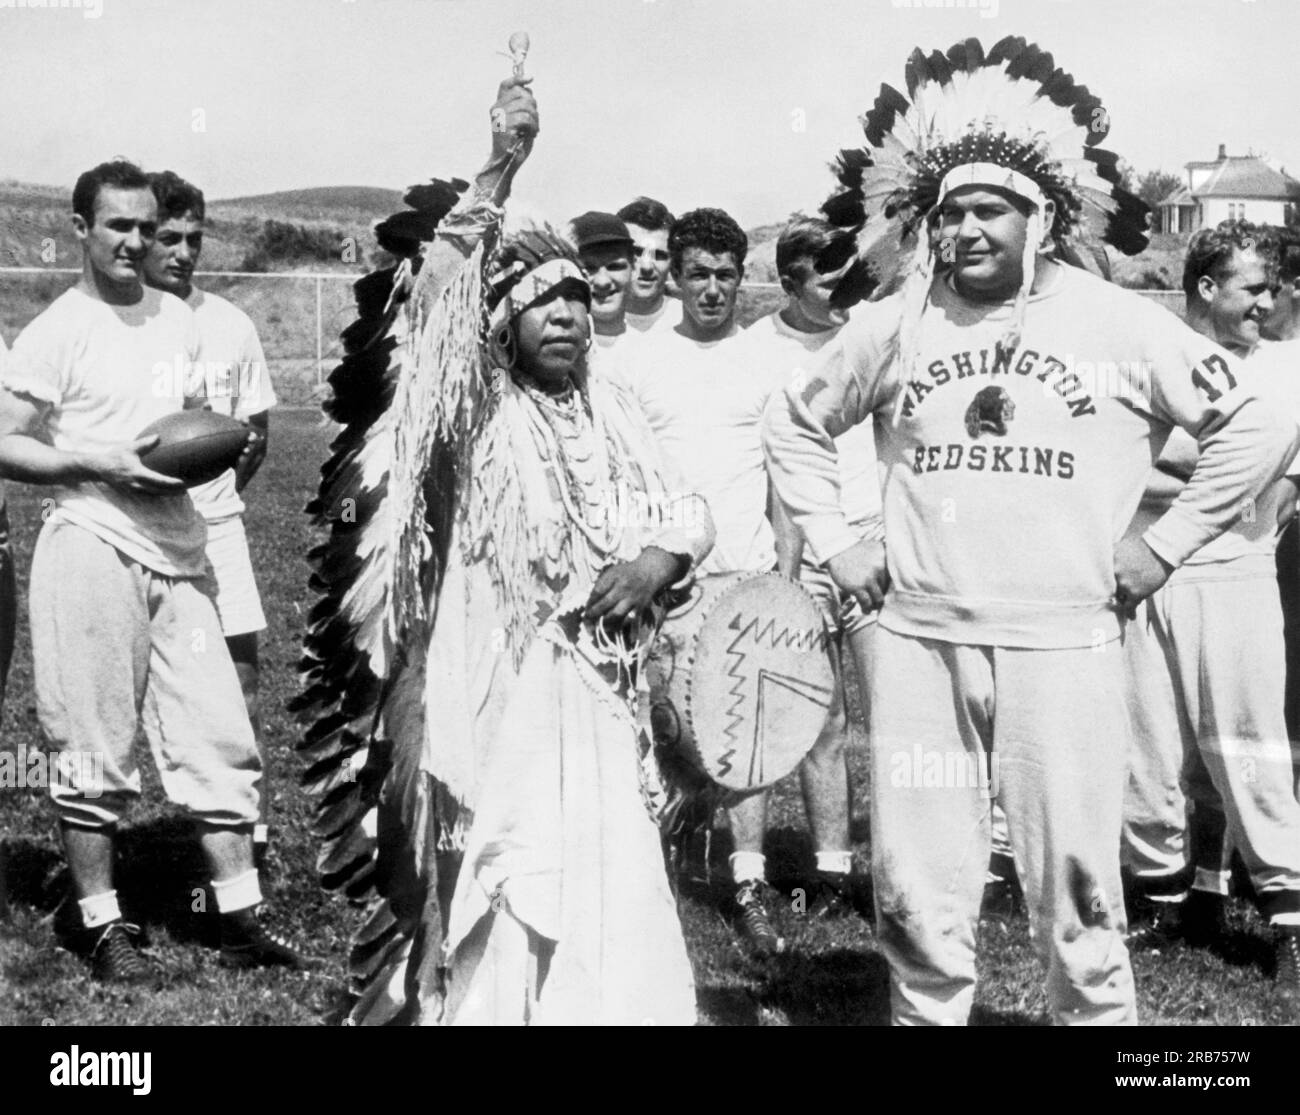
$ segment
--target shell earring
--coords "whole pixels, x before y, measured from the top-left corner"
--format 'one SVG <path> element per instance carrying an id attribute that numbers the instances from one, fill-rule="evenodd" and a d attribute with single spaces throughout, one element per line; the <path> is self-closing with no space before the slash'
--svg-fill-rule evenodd
<path id="1" fill-rule="evenodd" d="M 496 328 L 492 333 L 489 339 L 489 350 L 495 364 L 506 371 L 512 370 L 516 362 L 518 353 L 516 335 L 510 322 L 506 321 Z"/>

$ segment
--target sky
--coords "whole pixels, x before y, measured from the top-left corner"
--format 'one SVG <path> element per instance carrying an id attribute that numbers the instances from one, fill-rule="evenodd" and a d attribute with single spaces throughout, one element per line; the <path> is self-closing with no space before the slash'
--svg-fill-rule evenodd
<path id="1" fill-rule="evenodd" d="M 816 207 L 831 189 L 828 164 L 840 147 L 863 142 L 858 121 L 884 81 L 902 87 L 904 62 L 912 47 L 943 48 L 971 35 L 990 45 L 1006 34 L 1022 35 L 1052 51 L 1060 65 L 1102 97 L 1113 122 L 1108 145 L 1139 169 L 1180 170 L 1188 160 L 1213 158 L 1221 142 L 1231 154 L 1265 153 L 1300 177 L 1296 49 L 1300 41 L 1298 0 L 0 0 L 0 178 L 70 187 L 80 170 L 121 154 L 151 169 L 172 168 L 219 198 L 328 184 L 401 187 L 435 176 L 472 176 L 488 152 L 487 110 L 511 65 L 503 53 L 511 31 L 527 30 L 543 132 L 514 192 L 558 220 L 591 208 L 614 210 L 640 193 L 658 197 L 678 212 L 703 204 L 726 208 L 748 228 Z"/>

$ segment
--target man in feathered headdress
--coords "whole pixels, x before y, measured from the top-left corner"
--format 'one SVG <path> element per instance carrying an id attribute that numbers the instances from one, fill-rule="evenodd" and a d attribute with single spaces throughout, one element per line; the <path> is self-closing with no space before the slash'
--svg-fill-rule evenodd
<path id="1" fill-rule="evenodd" d="M 321 797 L 317 818 L 323 883 L 374 903 L 352 946 L 353 1022 L 694 1024 L 693 980 L 649 805 L 655 771 L 647 737 L 638 734 L 638 672 L 656 632 L 661 590 L 684 578 L 713 545 L 708 506 L 684 489 L 660 454 L 635 402 L 609 377 L 588 374 L 590 286 L 572 246 L 547 224 L 503 228 L 503 200 L 537 133 L 537 106 L 518 67 L 493 106 L 493 154 L 464 200 L 465 182 L 435 183 L 407 193 L 412 209 L 376 230 L 404 261 L 356 284 L 361 319 L 343 335 L 349 355 L 331 377 L 330 414 L 346 424 L 310 509 L 331 536 L 314 554 L 320 599 L 305 644 L 306 687 L 296 706 L 313 724 L 300 748 L 311 763 L 305 780 Z"/>
<path id="2" fill-rule="evenodd" d="M 159 207 L 159 231 L 143 262 L 145 284 L 181 298 L 194 310 L 209 409 L 239 418 L 250 430 L 250 444 L 237 467 L 210 482 L 190 489 L 190 495 L 207 528 L 206 555 L 216 590 L 216 605 L 230 655 L 235 666 L 264 767 L 266 752 L 258 713 L 260 677 L 258 635 L 266 626 L 244 526 L 242 491 L 262 466 L 268 446 L 269 410 L 278 404 L 259 337 L 251 319 L 230 301 L 194 285 L 193 278 L 203 246 L 206 203 L 203 191 L 170 170 L 148 175 Z M 268 795 L 259 798 L 259 821 L 254 827 L 254 846 L 260 864 L 268 851 Z"/>
<path id="3" fill-rule="evenodd" d="M 864 120 L 867 145 L 840 157 L 843 190 L 823 209 L 831 220 L 857 232 L 857 259 L 845 278 L 845 297 L 874 284 L 879 300 L 858 310 L 803 385 L 775 398 L 765 420 L 772 481 L 816 560 L 867 607 L 884 601 L 869 706 L 872 759 L 872 846 L 879 938 L 890 967 L 894 1019 L 905 1024 L 965 1023 L 975 984 L 975 928 L 988 859 L 991 798 L 1004 807 L 1040 954 L 1047 966 L 1050 1012 L 1057 1023 L 1133 1023 L 1136 1013 L 1118 866 L 1128 729 L 1119 642 L 1126 618 L 1183 560 L 1230 525 L 1241 506 L 1275 478 L 1300 440 L 1295 424 L 1238 386 L 1237 360 L 1154 304 L 1049 258 L 1055 243 L 1096 234 L 1129 253 L 1145 245 L 1144 207 L 1116 186 L 1115 156 L 1096 147 L 1108 128 L 1102 105 L 1037 47 L 1009 37 L 986 53 L 975 39 L 908 61 L 906 97 L 886 86 Z M 874 415 L 885 478 L 885 544 L 859 540 L 843 518 L 833 438 Z M 1177 502 L 1141 538 L 1123 539 L 1155 452 L 1174 425 L 1197 436 L 1201 459 Z"/>

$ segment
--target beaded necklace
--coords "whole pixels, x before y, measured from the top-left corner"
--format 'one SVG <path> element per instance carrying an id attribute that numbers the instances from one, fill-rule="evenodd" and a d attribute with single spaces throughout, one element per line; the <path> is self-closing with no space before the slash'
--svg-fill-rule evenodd
<path id="1" fill-rule="evenodd" d="M 615 554 L 622 537 L 622 524 L 618 506 L 623 477 L 620 455 L 602 421 L 588 411 L 585 397 L 571 387 L 563 395 L 551 395 L 525 382 L 524 387 L 542 421 L 539 425 L 548 449 L 547 457 L 567 518 L 586 541 L 589 550 L 588 559 L 595 574 Z"/>

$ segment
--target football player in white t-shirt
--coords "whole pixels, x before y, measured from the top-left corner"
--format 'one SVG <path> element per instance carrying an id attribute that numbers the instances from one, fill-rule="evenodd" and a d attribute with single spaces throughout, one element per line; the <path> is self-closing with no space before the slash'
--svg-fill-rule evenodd
<path id="1" fill-rule="evenodd" d="M 1289 465 L 1285 476 L 1259 498 L 1231 529 L 1193 555 L 1146 604 L 1125 645 L 1134 733 L 1124 831 L 1124 858 L 1136 881 L 1135 907 L 1151 917 L 1135 937 L 1138 944 L 1163 945 L 1178 937 L 1191 944 L 1212 944 L 1226 936 L 1225 904 L 1230 875 L 1227 849 L 1235 845 L 1250 874 L 1259 906 L 1274 928 L 1280 989 L 1300 1002 L 1300 818 L 1284 715 L 1285 657 L 1274 553 L 1280 527 L 1294 514 L 1296 464 Z M 1284 344 L 1260 343 L 1260 326 L 1272 309 L 1276 253 L 1266 230 L 1239 221 L 1198 232 L 1189 244 L 1183 280 L 1189 326 L 1235 354 L 1280 410 L 1300 418 L 1299 361 Z M 1176 431 L 1163 448 L 1130 533 L 1143 529 L 1173 502 L 1198 458 L 1192 437 Z M 1192 805 L 1186 814 L 1183 790 Z"/>
<path id="2" fill-rule="evenodd" d="M 666 455 L 679 466 L 688 487 L 707 499 L 716 528 L 715 548 L 698 569 L 701 575 L 773 571 L 794 573 L 793 543 L 785 517 L 775 524 L 769 519 L 770 495 L 761 439 L 762 414 L 769 395 L 788 381 L 788 369 L 754 369 L 745 360 L 737 339 L 736 304 L 748 243 L 744 232 L 727 213 L 707 207 L 687 213 L 674 224 L 669 240 L 673 276 L 681 293 L 682 314 L 673 327 L 652 329 L 630 353 L 629 383 Z M 749 796 L 729 812 L 735 850 L 731 857 L 738 927 L 757 952 L 781 952 L 785 943 L 772 924 L 768 907 L 775 897 L 768 886 L 763 848 L 766 794 Z"/>
<path id="3" fill-rule="evenodd" d="M 144 260 L 143 278 L 147 285 L 180 297 L 195 313 L 207 404 L 213 411 L 239 419 L 249 427 L 250 445 L 237 466 L 211 482 L 190 489 L 190 495 L 207 526 L 206 554 L 215 581 L 217 610 L 265 769 L 267 756 L 257 713 L 259 680 L 258 635 L 266 626 L 245 535 L 241 493 L 265 459 L 268 431 L 268 412 L 276 402 L 266 361 L 254 324 L 245 313 L 225 299 L 195 287 L 192 280 L 202 250 L 205 202 L 202 191 L 169 170 L 148 175 L 159 207 L 159 225 L 155 239 Z M 260 863 L 267 848 L 267 794 L 263 793 L 253 839 Z"/>
<path id="4" fill-rule="evenodd" d="M 848 723 L 842 672 L 847 665 L 855 669 L 860 697 L 865 700 L 877 616 L 837 589 L 826 570 L 810 561 L 800 540 L 796 543 L 798 578 L 819 603 L 834 638 L 833 654 L 839 686 L 820 736 L 800 767 L 800 779 L 816 857 L 816 894 L 809 908 L 815 915 L 851 909 L 870 916 L 869 885 L 853 871 L 850 837 L 850 799 L 847 761 Z M 831 295 L 848 266 L 818 273 L 815 262 L 831 249 L 835 235 L 829 223 L 819 218 L 797 217 L 788 224 L 776 242 L 776 266 L 787 304 L 753 323 L 736 339 L 744 364 L 764 379 L 789 383 L 804 378 L 824 346 L 833 339 L 849 317 L 848 309 L 831 305 Z M 863 539 L 883 539 L 880 487 L 872 428 L 865 424 L 849 430 L 836 441 L 846 518 Z"/>
<path id="5" fill-rule="evenodd" d="M 669 231 L 674 221 L 672 213 L 660 201 L 640 196 L 615 214 L 627 225 L 634 244 L 634 268 L 626 299 L 627 324 L 639 332 L 646 332 L 659 327 L 672 328 L 676 323 L 675 315 L 670 310 L 673 301 L 666 295 L 670 265 L 668 243 Z"/>
<path id="6" fill-rule="evenodd" d="M 153 982 L 156 976 L 134 942 L 139 930 L 124 919 L 113 883 L 114 835 L 121 813 L 141 791 L 132 745 L 141 727 L 151 746 L 165 793 L 195 820 L 212 876 L 221 933 L 221 962 L 228 967 L 307 966 L 302 957 L 266 932 L 255 912 L 262 899 L 250 832 L 257 818 L 261 764 L 208 586 L 204 562 L 204 525 L 181 482 L 148 469 L 139 457 L 157 439 L 140 437 L 138 431 L 201 398 L 203 387 L 191 373 L 200 351 L 194 314 L 180 299 L 142 285 L 143 260 L 157 231 L 157 202 L 141 169 L 119 159 L 85 172 L 73 190 L 73 228 L 84 249 L 82 279 L 22 330 L 5 369 L 0 404 L 0 475 L 53 488 L 54 499 L 33 553 L 29 599 L 36 699 L 42 734 L 57 753 L 59 774 L 50 787 L 63 836 L 80 924 L 67 942 L 89 958 L 96 978 L 112 982 Z"/>
<path id="7" fill-rule="evenodd" d="M 570 232 L 591 285 L 592 350 L 587 358 L 593 370 L 626 387 L 629 346 L 634 346 L 642 334 L 628 327 L 626 303 L 633 272 L 633 242 L 628 227 L 614 214 L 590 211 L 571 221 Z"/>

